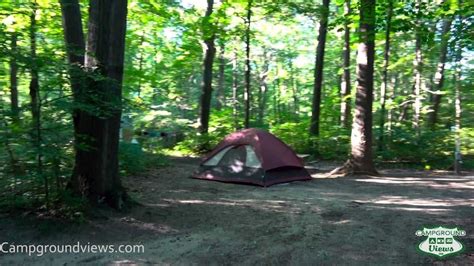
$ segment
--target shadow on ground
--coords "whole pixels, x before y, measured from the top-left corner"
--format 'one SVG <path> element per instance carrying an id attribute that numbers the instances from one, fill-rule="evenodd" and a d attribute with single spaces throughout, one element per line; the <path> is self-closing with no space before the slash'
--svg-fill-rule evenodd
<path id="1" fill-rule="evenodd" d="M 0 255 L 0 264 L 28 264 L 32 263 L 75 264 L 129 263 L 150 264 L 233 264 L 256 265 L 289 264 L 296 265 L 337 264 L 363 265 L 372 264 L 430 264 L 474 265 L 474 244 L 474 175 L 454 176 L 447 172 L 425 172 L 401 170 L 380 171 L 381 175 L 377 177 L 366 176 L 326 179 L 323 173 L 315 173 L 312 181 L 278 185 L 266 188 L 198 180 L 188 178 L 199 162 L 195 159 L 174 159 L 169 167 L 154 170 L 142 176 L 125 178 L 124 183 L 133 197 L 144 205 L 126 213 L 105 212 L 103 216 L 82 225 L 65 225 L 51 233 L 45 233 L 30 223 L 15 225 L 6 217 L 0 219 L 0 223 L 5 225 L 0 231 L 1 240 L 22 243 L 68 244 L 77 242 L 99 244 L 144 244 L 146 253 L 122 254 L 48 254 L 41 257 L 30 257 L 18 254 Z M 417 252 L 416 247 L 423 240 L 414 233 L 425 225 L 457 226 L 467 231 L 467 236 L 458 239 L 467 247 L 463 254 L 441 261 Z"/>

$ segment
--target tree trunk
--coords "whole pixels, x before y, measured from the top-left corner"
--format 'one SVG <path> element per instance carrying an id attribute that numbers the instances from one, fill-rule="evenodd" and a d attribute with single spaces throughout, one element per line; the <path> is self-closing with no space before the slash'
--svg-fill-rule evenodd
<path id="1" fill-rule="evenodd" d="M 357 64 L 357 88 L 354 115 L 351 138 L 351 156 L 350 161 L 353 173 L 376 173 L 372 156 L 372 115 L 374 68 L 374 48 L 375 34 L 374 30 L 375 20 L 375 0 L 361 0 L 360 5 L 360 42 L 358 47 Z"/>
<path id="2" fill-rule="evenodd" d="M 85 58 L 85 68 L 88 73 L 87 84 L 82 95 L 80 104 L 96 107 L 94 112 L 83 110 L 79 111 L 78 122 L 76 129 L 76 136 L 80 136 L 79 143 L 88 149 L 77 149 L 74 169 L 71 184 L 72 190 L 87 197 L 93 203 L 99 203 L 104 202 L 113 207 L 120 209 L 126 196 L 120 181 L 118 165 L 118 148 L 121 113 L 121 103 L 123 68 L 125 41 L 127 5 L 127 0 L 107 1 L 103 0 L 90 0 L 89 15 L 87 52 Z"/>
<path id="3" fill-rule="evenodd" d="M 310 128 L 310 134 L 317 136 L 319 135 L 320 126 L 319 121 L 320 114 L 321 94 L 323 77 L 324 59 L 325 47 L 327 30 L 329 10 L 329 0 L 323 0 L 323 13 L 320 22 L 319 28 L 318 43 L 317 47 L 315 64 L 314 77 L 313 99 L 312 102 L 312 112 Z"/>
<path id="4" fill-rule="evenodd" d="M 290 85 L 292 91 L 293 105 L 293 110 L 295 117 L 295 121 L 299 121 L 299 110 L 298 91 L 298 87 L 297 80 L 295 77 L 295 72 L 293 66 L 293 59 L 290 59 L 289 63 L 290 79 L 291 84 Z"/>
<path id="5" fill-rule="evenodd" d="M 77 104 L 81 102 L 80 98 L 83 90 L 84 79 L 85 77 L 83 70 L 84 61 L 85 45 L 80 8 L 78 0 L 61 0 L 60 2 L 65 43 L 69 64 L 69 71 L 70 79 L 74 100 Z M 77 126 L 79 119 L 80 112 L 77 108 L 73 108 L 73 122 L 76 134 L 77 132 Z M 77 143 L 78 136 L 76 136 L 75 138 Z"/>
<path id="6" fill-rule="evenodd" d="M 11 38 L 11 48 L 10 70 L 10 93 L 11 115 L 14 122 L 18 122 L 19 118 L 19 114 L 18 91 L 18 78 L 17 80 L 18 67 L 16 57 L 17 59 L 17 34 L 13 31 Z"/>
<path id="7" fill-rule="evenodd" d="M 244 96 L 245 108 L 245 112 L 244 127 L 249 129 L 250 125 L 250 113 L 251 91 L 251 82 L 250 78 L 251 74 L 250 57 L 250 42 L 251 20 L 251 16 L 252 0 L 248 0 L 247 7 L 247 13 L 246 22 L 247 24 L 245 36 L 246 53 L 246 57 L 245 66 L 246 66 L 245 73 L 245 89 Z"/>
<path id="8" fill-rule="evenodd" d="M 38 62 L 36 53 L 37 51 L 36 39 L 37 29 L 36 20 L 37 4 L 34 0 L 32 4 L 32 11 L 30 15 L 30 53 L 31 67 L 30 71 L 31 75 L 31 80 L 29 85 L 30 105 L 32 116 L 32 134 L 36 151 L 36 161 L 37 173 L 40 178 L 43 179 L 46 206 L 49 207 L 49 190 L 48 177 L 43 174 L 43 157 L 41 143 L 42 143 L 41 128 L 41 107 L 39 87 L 39 83 Z"/>
<path id="9" fill-rule="evenodd" d="M 414 106 L 413 123 L 413 127 L 416 131 L 416 135 L 419 136 L 420 132 L 420 116 L 422 105 L 421 101 L 422 71 L 422 52 L 421 47 L 422 49 L 421 21 L 418 17 L 416 21 L 415 52 L 415 58 L 413 63 L 414 65 Z M 416 7 L 417 18 L 421 12 L 420 8 L 421 0 L 417 0 Z"/>
<path id="10" fill-rule="evenodd" d="M 395 98 L 395 89 L 397 88 L 398 84 L 398 77 L 395 73 L 394 75 L 392 75 L 391 81 L 390 92 L 388 93 L 390 101 L 393 103 L 393 102 Z M 389 136 L 390 141 L 392 137 L 392 130 L 393 118 L 394 114 L 393 107 L 392 107 L 390 108 L 389 108 L 387 116 L 388 123 L 387 128 Z"/>
<path id="11" fill-rule="evenodd" d="M 458 18 L 457 31 L 455 43 L 455 53 L 454 57 L 455 61 L 454 73 L 455 91 L 455 130 L 455 139 L 454 170 L 456 174 L 460 175 L 461 173 L 462 156 L 461 151 L 461 121 L 462 115 L 461 86 L 462 68 L 461 64 L 463 48 L 463 41 L 466 37 L 464 36 L 465 32 L 463 17 L 459 16 Z M 462 6 L 463 2 L 459 0 L 459 4 Z"/>
<path id="12" fill-rule="evenodd" d="M 225 54 L 225 46 L 223 42 L 224 41 L 221 41 L 219 57 L 219 64 L 218 83 L 216 93 L 216 108 L 217 110 L 221 110 L 225 105 L 225 75 L 225 69 L 226 61 L 224 56 Z"/>
<path id="13" fill-rule="evenodd" d="M 139 56 L 138 69 L 139 73 L 138 78 L 138 86 L 137 91 L 138 97 L 141 97 L 142 78 L 142 74 L 144 57 L 143 49 L 140 49 Z M 140 37 L 140 46 L 142 46 L 145 40 L 145 32 L 143 31 Z"/>
<path id="14" fill-rule="evenodd" d="M 214 41 L 215 37 L 214 30 L 210 28 L 212 27 L 210 20 L 213 10 L 214 0 L 207 0 L 208 6 L 205 14 L 204 21 L 203 31 L 204 39 L 205 46 L 206 48 L 203 65 L 203 80 L 201 85 L 202 89 L 200 100 L 200 109 L 199 128 L 199 132 L 203 134 L 207 134 L 209 125 L 210 110 L 211 104 L 212 91 L 213 63 L 216 51 Z"/>
<path id="15" fill-rule="evenodd" d="M 232 64 L 232 107 L 233 109 L 234 127 L 236 131 L 239 127 L 238 118 L 238 81 L 237 77 L 238 73 L 238 59 L 237 52 L 234 48 L 234 56 Z"/>
<path id="16" fill-rule="evenodd" d="M 384 61 L 382 73 L 382 81 L 380 93 L 380 98 L 381 110 L 380 114 L 379 131 L 378 150 L 382 151 L 384 146 L 384 135 L 385 117 L 386 107 L 385 109 L 386 101 L 386 95 L 388 80 L 388 69 L 390 53 L 390 36 L 393 4 L 392 0 L 388 0 L 388 4 L 385 33 Z"/>
<path id="17" fill-rule="evenodd" d="M 265 112 L 266 100 L 268 88 L 268 84 L 267 79 L 269 71 L 269 62 L 266 49 L 263 46 L 263 64 L 262 69 L 259 76 L 260 85 L 259 88 L 259 98 L 258 119 L 258 123 L 259 125 L 263 125 Z"/>
<path id="18" fill-rule="evenodd" d="M 351 93 L 351 88 L 350 65 L 350 33 L 349 22 L 347 17 L 344 23 L 344 39 L 343 62 L 343 71 L 341 83 L 341 100 L 340 121 L 341 125 L 345 128 L 350 128 L 351 108 L 351 101 L 350 97 Z M 344 12 L 346 17 L 351 14 L 350 0 L 346 0 L 344 6 Z"/>
<path id="19" fill-rule="evenodd" d="M 32 12 L 30 16 L 30 51 L 31 69 L 30 67 L 31 80 L 29 85 L 30 105 L 32 115 L 33 125 L 34 131 L 37 131 L 39 123 L 40 110 L 39 109 L 39 85 L 38 68 L 38 64 L 36 56 L 36 30 L 37 32 L 36 25 L 36 16 L 37 6 L 34 2 Z M 37 142 L 39 137 L 34 133 Z"/>
<path id="20" fill-rule="evenodd" d="M 452 22 L 452 18 L 444 19 L 441 37 L 440 51 L 438 63 L 436 71 L 434 78 L 434 85 L 433 89 L 434 93 L 432 96 L 432 109 L 428 117 L 428 126 L 434 130 L 435 125 L 437 122 L 437 117 L 442 96 L 441 91 L 442 91 L 445 77 L 444 76 L 444 72 L 447 55 L 449 36 L 450 31 Z"/>

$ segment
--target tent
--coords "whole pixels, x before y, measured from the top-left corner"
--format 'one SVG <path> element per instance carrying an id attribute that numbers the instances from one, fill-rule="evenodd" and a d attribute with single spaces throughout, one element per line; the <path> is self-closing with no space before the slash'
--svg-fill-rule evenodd
<path id="1" fill-rule="evenodd" d="M 226 182 L 245 183 L 263 186 L 270 186 L 274 184 L 302 180 L 310 180 L 311 177 L 304 167 L 303 162 L 290 147 L 269 132 L 263 130 L 251 128 L 232 133 L 224 138 L 203 160 L 198 171 L 192 176 L 193 178 L 211 180 Z"/>

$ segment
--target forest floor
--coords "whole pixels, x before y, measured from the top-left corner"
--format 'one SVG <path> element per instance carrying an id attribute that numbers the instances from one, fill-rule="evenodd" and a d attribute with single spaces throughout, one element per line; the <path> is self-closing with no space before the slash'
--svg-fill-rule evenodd
<path id="1" fill-rule="evenodd" d="M 320 165 L 321 170 L 314 173 L 312 181 L 276 185 L 268 188 L 190 179 L 190 175 L 196 168 L 199 160 L 191 158 L 175 158 L 168 166 L 151 171 L 144 175 L 124 178 L 124 183 L 132 197 L 142 204 L 123 214 L 104 209 L 98 217 L 80 224 L 67 224 L 63 222 L 40 221 L 30 218 L 22 220 L 0 215 L 0 242 L 23 244 L 73 244 L 79 241 L 83 244 L 144 244 L 145 253 L 123 254 L 93 254 L 89 253 L 71 254 L 46 254 L 40 257 L 21 254 L 0 254 L 0 265 L 28 265 L 37 264 L 62 265 L 119 263 L 198 265 L 282 265 L 336 265 L 384 265 L 389 264 L 408 265 L 474 265 L 474 173 L 465 173 L 462 177 L 439 171 L 381 170 L 379 177 L 363 176 L 336 178 L 325 178 L 324 173 L 332 169 L 331 165 Z M 416 248 L 423 238 L 415 236 L 415 230 L 422 229 L 423 225 L 437 225 L 456 226 L 466 230 L 467 236 L 457 239 L 467 247 L 464 253 L 440 261 L 426 255 L 418 253 Z"/>

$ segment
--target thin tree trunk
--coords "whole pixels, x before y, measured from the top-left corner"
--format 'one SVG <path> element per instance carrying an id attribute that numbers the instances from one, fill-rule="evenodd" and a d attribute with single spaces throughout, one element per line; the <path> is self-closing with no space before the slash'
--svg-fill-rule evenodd
<path id="1" fill-rule="evenodd" d="M 34 0 L 32 4 L 32 11 L 30 15 L 30 53 L 31 67 L 30 71 L 31 75 L 31 79 L 29 87 L 29 93 L 31 101 L 30 105 L 31 109 L 33 125 L 32 133 L 34 140 L 34 145 L 36 149 L 36 155 L 37 173 L 39 177 L 43 179 L 46 206 L 49 207 L 49 190 L 48 177 L 43 174 L 43 158 L 41 145 L 42 141 L 41 130 L 41 108 L 39 86 L 39 78 L 38 67 L 36 38 L 37 30 L 36 20 L 37 4 Z"/>
<path id="2" fill-rule="evenodd" d="M 224 56 L 225 54 L 225 46 L 223 41 L 221 41 L 219 57 L 218 83 L 216 93 L 216 108 L 217 110 L 221 110 L 225 105 L 225 90 L 224 92 L 225 86 L 225 71 L 226 61 Z"/>
<path id="3" fill-rule="evenodd" d="M 380 98 L 381 110 L 380 114 L 379 131 L 378 150 L 382 151 L 384 146 L 384 135 L 385 117 L 386 107 L 385 109 L 386 101 L 386 95 L 388 80 L 388 69 L 390 54 L 390 41 L 391 23 L 393 10 L 393 5 L 392 0 L 389 0 L 388 3 L 385 34 L 384 60 L 383 68 L 382 73 L 382 81 L 380 93 Z"/>
<path id="4" fill-rule="evenodd" d="M 18 70 L 17 59 L 17 34 L 13 31 L 11 38 L 11 48 L 10 70 L 10 98 L 11 110 L 11 114 L 13 121 L 18 122 L 19 116 L 18 90 L 18 80 L 17 76 Z"/>
<path id="5" fill-rule="evenodd" d="M 461 150 L 461 121 L 462 115 L 461 86 L 462 68 L 461 63 L 463 46 L 462 48 L 462 42 L 465 38 L 463 18 L 462 16 L 458 16 L 459 22 L 457 26 L 457 30 L 455 46 L 455 72 L 454 74 L 455 88 L 455 147 L 454 170 L 456 174 L 461 175 L 461 165 L 462 161 Z M 459 5 L 462 6 L 463 2 L 459 0 Z"/>
<path id="6" fill-rule="evenodd" d="M 298 87 L 297 80 L 295 77 L 295 72 L 293 68 L 293 63 L 292 59 L 290 59 L 289 66 L 290 76 L 290 80 L 291 84 L 290 84 L 292 92 L 293 104 L 293 110 L 295 117 L 295 121 L 298 121 L 299 119 L 299 110 L 298 91 Z"/>
<path id="7" fill-rule="evenodd" d="M 30 53 L 31 67 L 30 69 L 31 79 L 29 87 L 30 102 L 31 114 L 32 112 L 33 127 L 35 131 L 37 130 L 39 118 L 39 107 L 38 109 L 39 103 L 39 82 L 37 65 L 36 48 L 36 15 L 37 7 L 36 3 L 33 3 L 33 8 L 32 12 L 30 16 Z M 39 136 L 35 136 L 37 142 L 37 137 Z"/>
<path id="8" fill-rule="evenodd" d="M 420 117 L 422 105 L 421 101 L 422 71 L 422 50 L 421 21 L 418 17 L 416 21 L 415 46 L 415 58 L 413 63 L 414 65 L 414 106 L 413 123 L 413 127 L 416 132 L 416 134 L 419 138 L 420 130 Z M 417 18 L 421 11 L 421 0 L 417 0 L 416 7 Z"/>
<path id="9" fill-rule="evenodd" d="M 259 92 L 259 98 L 258 119 L 258 123 L 259 125 L 263 125 L 265 112 L 266 100 L 268 88 L 268 84 L 267 80 L 269 69 L 269 64 L 265 47 L 263 49 L 263 60 L 263 64 L 261 72 L 259 76 L 260 81 Z"/>
<path id="10" fill-rule="evenodd" d="M 343 61 L 343 72 L 341 82 L 341 100 L 340 121 L 341 125 L 345 128 L 350 128 L 351 108 L 351 101 L 350 97 L 351 93 L 351 88 L 350 65 L 350 34 L 349 21 L 346 19 L 344 23 L 344 38 Z M 346 0 L 344 4 L 344 12 L 346 17 L 349 16 L 351 12 L 350 0 Z"/>
<path id="11" fill-rule="evenodd" d="M 398 77 L 395 73 L 392 77 L 391 86 L 389 86 L 390 90 L 388 94 L 392 104 L 395 98 L 395 89 L 397 88 L 398 84 Z M 392 133 L 393 116 L 394 114 L 393 107 L 390 107 L 388 111 L 387 118 L 388 122 L 387 131 L 388 129 L 389 138 L 391 141 Z"/>
<path id="12" fill-rule="evenodd" d="M 461 129 L 461 117 L 462 113 L 461 96 L 461 76 L 460 71 L 461 73 L 461 68 L 458 61 L 456 69 L 455 78 L 455 126 L 456 130 L 455 135 L 455 158 L 454 169 L 458 176 L 461 172 L 461 139 L 460 135 Z"/>
<path id="13" fill-rule="evenodd" d="M 274 96 L 275 106 L 275 120 L 278 124 L 282 123 L 283 118 L 282 120 L 281 101 L 281 82 L 279 76 L 280 76 L 280 67 L 278 63 L 277 62 L 276 71 L 276 77 L 278 77 L 275 81 L 275 83 L 276 83 L 274 87 L 275 89 L 275 94 L 274 92 L 275 98 Z"/>
<path id="14" fill-rule="evenodd" d="M 312 101 L 312 113 L 310 127 L 309 131 L 311 135 L 318 136 L 320 129 L 320 113 L 321 95 L 323 78 L 324 58 L 327 30 L 329 10 L 329 0 L 323 0 L 323 13 L 320 21 L 318 38 L 318 42 L 316 54 L 314 76 L 313 100 Z"/>
<path id="15" fill-rule="evenodd" d="M 216 51 L 214 42 L 215 36 L 213 29 L 209 28 L 212 26 L 210 21 L 213 9 L 214 0 L 207 0 L 208 6 L 205 15 L 204 20 L 206 24 L 203 29 L 204 39 L 205 46 L 206 48 L 203 65 L 203 73 L 202 90 L 200 100 L 200 111 L 199 128 L 199 132 L 203 134 L 207 134 L 209 125 L 210 110 L 212 93 L 213 63 Z"/>
<path id="16" fill-rule="evenodd" d="M 142 96 L 141 95 L 142 77 L 143 64 L 144 58 L 144 54 L 142 48 L 139 53 L 139 64 L 138 68 L 139 72 L 138 81 L 138 87 L 137 89 L 138 93 L 138 97 Z M 143 31 L 140 37 L 140 46 L 143 45 L 143 44 L 145 40 L 145 32 Z"/>
<path id="17" fill-rule="evenodd" d="M 238 81 L 237 77 L 238 73 L 238 59 L 237 52 L 234 48 L 234 56 L 232 64 L 232 104 L 233 112 L 234 124 L 234 128 L 237 130 L 239 128 L 238 117 Z"/>
<path id="18" fill-rule="evenodd" d="M 125 41 L 127 1 L 123 0 L 110 1 L 102 0 L 90 0 L 87 51 L 85 58 L 85 67 L 89 74 L 85 93 L 81 97 L 81 103 L 96 107 L 96 111 L 92 113 L 81 109 L 77 126 L 76 136 L 81 136 L 80 143 L 86 145 L 89 149 L 76 149 L 76 158 L 71 185 L 74 192 L 87 196 L 92 203 L 99 203 L 104 202 L 113 207 L 120 209 L 126 194 L 121 185 L 118 168 L 118 147 L 121 112 L 121 103 L 123 68 Z M 97 76 L 105 77 L 97 79 Z"/>
<path id="19" fill-rule="evenodd" d="M 244 127 L 249 129 L 250 125 L 250 114 L 251 92 L 251 82 L 250 78 L 251 76 L 250 53 L 250 32 L 251 30 L 252 0 L 248 0 L 247 7 L 247 11 L 246 24 L 247 24 L 245 36 L 246 53 L 245 70 L 245 89 L 244 96 L 245 108 L 245 112 Z"/>
<path id="20" fill-rule="evenodd" d="M 437 117 L 442 96 L 441 92 L 443 88 L 444 82 L 444 72 L 447 55 L 449 36 L 450 31 L 452 22 L 452 18 L 444 19 L 441 37 L 440 51 L 438 63 L 436 71 L 434 78 L 434 85 L 433 89 L 434 93 L 432 96 L 432 109 L 428 117 L 428 126 L 433 129 L 437 122 Z"/>

